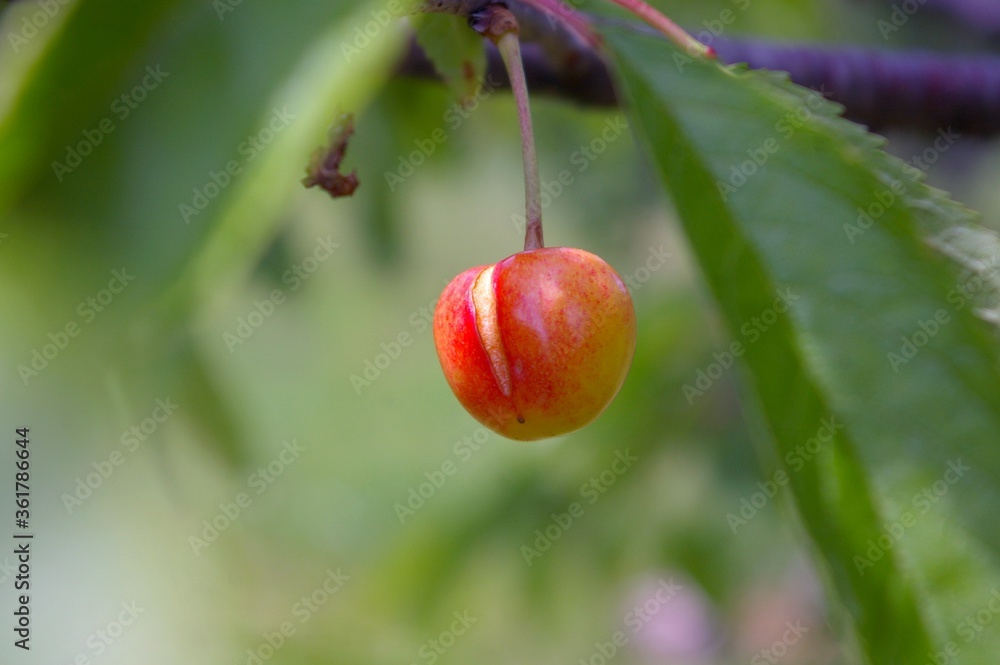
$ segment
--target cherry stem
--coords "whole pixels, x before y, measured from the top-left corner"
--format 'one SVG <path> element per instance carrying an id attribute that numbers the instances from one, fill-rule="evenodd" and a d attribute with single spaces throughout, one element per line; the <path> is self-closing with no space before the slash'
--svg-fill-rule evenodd
<path id="1" fill-rule="evenodd" d="M 540 180 L 528 92 L 517 33 L 509 32 L 500 37 L 496 42 L 507 67 L 518 111 L 522 141 L 522 150 L 524 169 L 526 213 L 524 250 L 539 249 L 543 247 L 542 209 L 540 186 Z"/>
<path id="2" fill-rule="evenodd" d="M 524 250 L 543 249 L 542 209 L 539 171 L 529 101 L 529 97 L 518 34 L 518 24 L 513 14 L 507 8 L 493 4 L 479 17 L 477 28 L 495 43 L 505 63 L 517 107 L 522 141 L 522 150 L 525 186 L 526 221 Z"/>
<path id="3" fill-rule="evenodd" d="M 713 58 L 715 54 L 714 50 L 698 41 L 675 23 L 656 9 L 642 0 L 611 0 L 661 32 L 690 54 Z"/>

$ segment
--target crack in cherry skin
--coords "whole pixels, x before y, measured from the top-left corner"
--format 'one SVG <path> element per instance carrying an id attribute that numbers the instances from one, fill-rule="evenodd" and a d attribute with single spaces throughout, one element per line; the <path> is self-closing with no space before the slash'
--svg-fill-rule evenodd
<path id="1" fill-rule="evenodd" d="M 557 436 L 580 429 L 598 417 L 615 397 L 627 376 L 634 352 L 636 335 L 634 307 L 626 286 L 614 269 L 597 256 L 581 249 L 555 247 L 522 251 L 491 266 L 478 266 L 462 272 L 444 289 L 434 314 L 434 335 L 437 352 L 447 381 L 462 405 L 482 424 L 508 438 L 525 441 Z"/>

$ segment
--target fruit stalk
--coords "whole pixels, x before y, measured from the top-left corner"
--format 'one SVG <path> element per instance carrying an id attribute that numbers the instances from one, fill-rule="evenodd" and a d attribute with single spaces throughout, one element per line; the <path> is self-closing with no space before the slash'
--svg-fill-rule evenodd
<path id="1" fill-rule="evenodd" d="M 658 30 L 692 55 L 714 58 L 715 54 L 713 49 L 701 43 L 656 9 L 642 0 L 611 0 Z"/>
<path id="2" fill-rule="evenodd" d="M 475 28 L 494 42 L 503 59 L 511 84 L 517 107 L 522 143 L 522 151 L 525 186 L 525 250 L 544 248 L 540 180 L 527 83 L 523 65 L 516 18 L 507 8 L 493 4 L 473 23 Z"/>

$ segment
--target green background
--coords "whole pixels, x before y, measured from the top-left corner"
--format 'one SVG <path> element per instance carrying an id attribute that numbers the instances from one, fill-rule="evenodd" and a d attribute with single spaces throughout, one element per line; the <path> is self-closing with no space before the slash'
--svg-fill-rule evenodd
<path id="1" fill-rule="evenodd" d="M 740 663 L 784 643 L 790 623 L 806 628 L 781 655 L 782 663 L 855 663 L 840 609 L 826 602 L 802 528 L 781 487 L 772 498 L 761 493 L 772 475 L 759 470 L 760 421 L 753 401 L 739 399 L 744 368 L 737 362 L 695 400 L 684 393 L 731 344 L 649 160 L 630 133 L 597 140 L 626 115 L 618 109 L 580 109 L 552 99 L 533 100 L 543 184 L 570 170 L 573 182 L 546 207 L 546 242 L 595 250 L 633 282 L 640 338 L 632 371 L 618 399 L 591 428 L 551 441 L 522 445 L 486 432 L 460 408 L 441 375 L 426 319 L 442 287 L 461 270 L 517 252 L 523 191 L 515 109 L 508 93 L 491 94 L 459 123 L 445 87 L 390 77 L 391 63 L 406 39 L 398 24 L 378 25 L 386 3 L 244 2 L 230 5 L 158 0 L 133 5 L 87 0 L 58 7 L 24 44 L 9 37 L 45 7 L 33 2 L 9 7 L 0 19 L 0 293 L 4 316 L 0 469 L 13 476 L 15 426 L 31 429 L 33 642 L 29 655 L 2 644 L 5 663 L 247 663 L 280 641 L 268 663 L 601 662 L 619 630 L 626 636 L 613 657 L 619 663 Z M 730 34 L 885 45 L 875 24 L 885 7 L 788 0 L 739 10 Z M 930 180 L 994 221 L 999 211 L 1000 154 L 992 144 L 965 137 L 932 168 Z M 346 161 L 363 182 L 355 198 L 335 200 L 299 184 L 310 156 L 340 113 L 354 111 L 357 129 Z M 953 50 L 978 47 L 919 15 L 887 45 L 931 44 Z M 695 27 L 734 3 L 661 4 L 683 25 Z M 188 224 L 182 211 L 232 162 L 239 170 Z M 116 269 L 136 277 L 91 320 L 86 299 L 100 297 Z M 226 343 L 242 324 L 277 289 L 283 297 L 242 344 Z M 926 149 L 933 137 L 898 135 L 890 148 L 905 160 Z M 51 166 L 83 141 L 92 152 L 60 180 Z M 20 370 L 50 343 L 65 346 L 34 376 Z M 0 605 L 11 624 L 14 576 L 0 572 Z M 420 163 L 392 192 L 384 174 L 402 163 Z M 652 601 L 650 620 L 633 632 L 630 611 Z M 672 580 L 681 588 L 665 604 L 654 603 L 659 583 Z M 448 639 L 455 612 L 476 618 L 467 631 Z M 331 570 L 347 578 L 332 596 L 318 593 Z M 161 424 L 152 422 L 158 399 L 177 405 Z M 149 66 L 170 74 L 137 93 Z M 447 137 L 428 157 L 419 152 L 437 129 Z M 122 602 L 143 610 L 118 631 Z M 316 592 L 325 601 L 304 615 L 298 602 Z M 743 501 L 762 504 L 733 529 Z M 276 108 L 292 118 L 268 138 Z M 612 466 L 620 453 L 638 458 L 627 470 Z M 299 444 L 298 456 L 280 458 L 286 441 Z M 315 253 L 322 239 L 338 245 L 331 255 Z M 80 333 L 61 342 L 59 333 L 75 322 Z M 120 96 L 142 97 L 125 115 Z M 354 30 L 376 25 L 368 44 Z M 524 548 L 550 546 L 527 562 Z M 298 283 L 287 273 L 316 268 Z"/>

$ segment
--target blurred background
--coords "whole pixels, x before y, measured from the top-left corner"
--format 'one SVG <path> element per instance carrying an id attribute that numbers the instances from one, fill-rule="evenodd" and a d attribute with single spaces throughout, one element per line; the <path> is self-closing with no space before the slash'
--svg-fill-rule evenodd
<path id="1" fill-rule="evenodd" d="M 854 663 L 851 637 L 779 483 L 760 472 L 755 449 L 761 438 L 752 396 L 740 391 L 740 367 L 714 367 L 729 344 L 652 168 L 627 131 L 622 110 L 581 108 L 549 97 L 533 99 L 543 183 L 549 183 L 545 240 L 598 252 L 631 283 L 640 337 L 632 372 L 617 400 L 594 425 L 567 437 L 529 444 L 506 441 L 480 427 L 456 402 L 440 372 L 428 323 L 439 292 L 452 277 L 469 266 L 496 261 L 520 249 L 523 185 L 515 108 L 507 92 L 491 93 L 462 109 L 444 86 L 391 75 L 409 37 L 387 2 L 150 1 L 132 6 L 100 0 L 8 2 L 0 17 L 0 299 L 4 311 L 1 476 L 13 476 L 15 427 L 30 427 L 33 552 L 31 575 L 32 650 L 25 654 L 4 640 L 2 661 L 21 663 L 359 664 L 458 663 Z M 886 40 L 876 23 L 891 13 L 892 3 L 789 0 L 768 3 L 679 1 L 654 3 L 692 31 L 729 8 L 736 16 L 727 36 L 980 52 L 996 49 L 995 33 L 921 10 Z M 1000 150 L 988 140 L 964 136 L 929 168 L 929 179 L 995 223 L 1000 211 Z M 346 163 L 363 183 L 354 197 L 337 200 L 300 184 L 312 152 L 346 111 L 356 115 Z M 0 604 L 9 623 L 15 597 L 12 547 L 0 552 Z M 933 145 L 934 136 L 889 132 L 890 150 L 907 160 Z M 551 185 L 566 170 L 572 182 L 560 191 Z"/>

